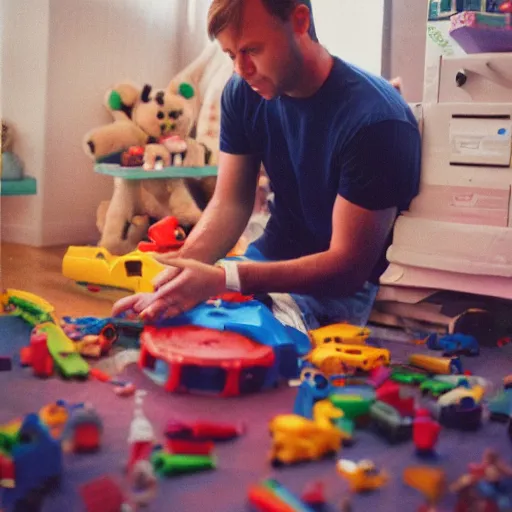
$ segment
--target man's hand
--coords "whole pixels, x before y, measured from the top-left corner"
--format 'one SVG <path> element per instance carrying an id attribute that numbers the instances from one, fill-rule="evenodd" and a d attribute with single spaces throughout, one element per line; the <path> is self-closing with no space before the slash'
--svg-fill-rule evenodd
<path id="1" fill-rule="evenodd" d="M 156 256 L 156 259 L 169 266 L 154 279 L 155 293 L 142 293 L 133 295 L 120 300 L 113 307 L 112 316 L 118 315 L 124 311 L 131 310 L 138 314 L 145 321 L 152 321 L 160 317 L 171 317 L 176 316 L 193 308 L 198 304 L 224 292 L 225 288 L 225 274 L 222 268 L 206 264 L 190 259 L 171 259 L 167 256 Z"/>

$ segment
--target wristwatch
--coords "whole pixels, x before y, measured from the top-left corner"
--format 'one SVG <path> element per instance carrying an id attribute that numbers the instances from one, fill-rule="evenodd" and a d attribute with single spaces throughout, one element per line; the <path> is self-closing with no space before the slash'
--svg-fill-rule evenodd
<path id="1" fill-rule="evenodd" d="M 238 262 L 233 260 L 223 260 L 217 263 L 217 265 L 223 268 L 225 272 L 225 286 L 228 291 L 241 292 L 241 284 L 238 267 Z"/>

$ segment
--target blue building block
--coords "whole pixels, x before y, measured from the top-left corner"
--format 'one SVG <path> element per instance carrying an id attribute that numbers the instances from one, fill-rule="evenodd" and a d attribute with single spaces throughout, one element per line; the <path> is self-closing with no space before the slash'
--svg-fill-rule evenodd
<path id="1" fill-rule="evenodd" d="M 18 510 L 23 510 L 23 500 L 28 498 L 33 493 L 51 483 L 59 482 L 63 470 L 62 449 L 58 440 L 52 438 L 48 430 L 41 422 L 37 414 L 30 414 L 25 417 L 18 434 L 18 442 L 14 445 L 10 454 L 14 462 L 15 474 L 15 487 L 3 489 L 2 500 L 2 507 L 8 510 L 15 505 Z"/>

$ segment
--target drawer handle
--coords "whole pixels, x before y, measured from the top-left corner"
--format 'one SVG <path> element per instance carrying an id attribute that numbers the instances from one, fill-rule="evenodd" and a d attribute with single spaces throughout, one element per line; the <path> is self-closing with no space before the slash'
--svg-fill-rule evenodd
<path id="1" fill-rule="evenodd" d="M 512 87 L 512 79 L 505 75 L 500 71 L 490 62 L 486 62 L 483 68 L 479 69 L 466 69 L 462 68 L 456 73 L 455 80 L 457 87 L 463 87 L 467 82 L 469 73 L 472 73 L 480 75 L 505 87 Z M 485 71 L 486 69 L 491 72 L 490 75 Z"/>
<path id="2" fill-rule="evenodd" d="M 467 75 L 466 70 L 462 69 L 458 71 L 456 75 L 455 80 L 457 87 L 461 87 L 464 86 L 467 81 Z"/>

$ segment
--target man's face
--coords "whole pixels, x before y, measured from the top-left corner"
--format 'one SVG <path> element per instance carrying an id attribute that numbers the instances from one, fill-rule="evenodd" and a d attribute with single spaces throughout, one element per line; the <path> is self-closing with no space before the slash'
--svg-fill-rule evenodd
<path id="1" fill-rule="evenodd" d="M 284 22 L 272 16 L 266 9 L 261 0 L 246 0 L 240 28 L 229 26 L 217 35 L 217 39 L 222 48 L 233 60 L 236 72 L 259 94 L 264 98 L 268 100 L 294 89 L 294 83 L 301 65 L 301 55 L 294 31 L 292 22 Z"/>

